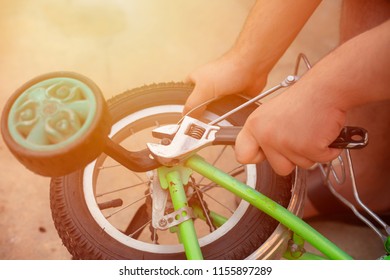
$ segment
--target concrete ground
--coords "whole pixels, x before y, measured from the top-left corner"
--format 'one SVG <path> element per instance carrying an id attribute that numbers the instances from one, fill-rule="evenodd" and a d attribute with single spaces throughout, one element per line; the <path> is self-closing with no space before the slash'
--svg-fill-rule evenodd
<path id="1" fill-rule="evenodd" d="M 107 98 L 131 88 L 157 82 L 182 81 L 192 69 L 221 55 L 233 44 L 254 1 L 250 0 L 187 1 L 173 0 L 164 1 L 82 0 L 16 0 L 0 2 L 0 110 L 14 90 L 26 81 L 40 74 L 60 70 L 67 70 L 81 73 L 93 79 L 99 86 Z M 27 170 L 13 158 L 1 138 L 0 146 L 0 259 L 70 259 L 71 257 L 61 242 L 52 223 L 49 205 L 49 179 L 38 176 Z M 313 63 L 337 45 L 340 0 L 323 1 L 323 2 L 294 43 L 271 74 L 270 85 L 277 83 L 292 71 L 296 55 L 300 52 L 305 52 Z M 358 258 L 376 258 L 378 249 L 374 234 L 360 226 L 321 220 L 312 224 Z"/>

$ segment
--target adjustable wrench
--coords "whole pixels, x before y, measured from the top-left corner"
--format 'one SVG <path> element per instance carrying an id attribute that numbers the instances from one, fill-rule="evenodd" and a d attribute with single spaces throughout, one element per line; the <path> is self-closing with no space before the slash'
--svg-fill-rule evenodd
<path id="1" fill-rule="evenodd" d="M 163 165 L 170 166 L 176 165 L 183 160 L 187 158 L 199 150 L 210 145 L 234 145 L 236 138 L 242 127 L 232 126 L 219 126 L 207 124 L 193 118 L 186 116 L 180 125 L 172 125 L 160 127 L 152 131 L 154 137 L 162 139 L 161 144 L 149 143 L 147 145 L 154 158 Z M 366 130 L 358 127 L 347 127 L 343 128 L 336 140 L 328 147 L 343 149 L 357 149 L 365 147 L 368 142 L 368 135 Z"/>

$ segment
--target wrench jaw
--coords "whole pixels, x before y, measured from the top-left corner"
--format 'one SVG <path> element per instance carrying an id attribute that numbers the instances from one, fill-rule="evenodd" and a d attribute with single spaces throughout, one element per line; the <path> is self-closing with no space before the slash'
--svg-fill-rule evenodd
<path id="1" fill-rule="evenodd" d="M 174 124 L 170 125 L 166 125 L 159 127 L 155 128 L 152 132 L 153 137 L 160 139 L 168 139 L 172 140 L 178 131 L 180 127 L 180 125 Z"/>
<path id="2" fill-rule="evenodd" d="M 147 146 L 153 156 L 157 161 L 166 166 L 175 166 L 199 150 L 212 144 L 216 137 L 216 134 L 220 128 L 216 126 L 206 124 L 196 119 L 186 116 L 183 120 L 174 137 L 167 145 L 152 143 L 147 143 Z M 170 136 L 174 130 L 170 125 L 165 128 L 163 127 L 157 129 L 157 133 L 161 138 L 163 135 Z"/>

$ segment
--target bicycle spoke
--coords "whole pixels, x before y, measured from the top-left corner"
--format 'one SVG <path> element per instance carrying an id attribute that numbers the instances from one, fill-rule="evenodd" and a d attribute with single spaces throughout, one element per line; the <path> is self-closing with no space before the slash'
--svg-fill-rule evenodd
<path id="1" fill-rule="evenodd" d="M 235 211 L 228 207 L 223 203 L 219 201 L 215 198 L 207 193 L 210 190 L 216 187 L 219 187 L 219 185 L 213 182 L 209 183 L 211 184 L 204 185 L 200 189 L 199 187 L 203 185 L 197 184 L 196 183 L 195 191 L 198 192 L 198 191 L 205 195 L 212 200 L 232 214 L 235 213 L 233 212 Z M 227 172 L 227 173 L 234 177 L 239 175 L 245 172 L 245 167 L 244 165 L 240 165 Z M 203 204 L 203 199 L 199 199 L 202 205 L 201 204 L 202 209 L 206 216 L 207 214 L 208 216 L 207 210 L 206 212 L 205 207 Z M 206 217 L 208 225 L 211 221 L 211 217 Z"/>
<path id="2" fill-rule="evenodd" d="M 98 167 L 99 170 L 103 170 L 117 167 L 121 167 L 123 165 L 119 164 L 115 164 L 115 165 L 102 166 Z"/>
<path id="3" fill-rule="evenodd" d="M 224 204 L 220 202 L 213 197 L 207 193 L 202 193 L 212 200 L 227 210 L 232 214 L 234 213 L 234 210 L 231 209 Z"/>
<path id="4" fill-rule="evenodd" d="M 99 197 L 109 194 L 110 194 L 121 191 L 137 187 L 142 185 L 146 185 L 146 187 L 148 182 L 143 182 L 129 186 L 121 188 L 106 192 L 99 194 L 96 195 L 96 198 Z"/>
<path id="5" fill-rule="evenodd" d="M 244 165 L 241 165 L 228 172 L 226 173 L 233 177 L 237 176 L 241 174 L 246 171 L 245 170 Z M 203 193 L 213 188 L 218 186 L 219 185 L 213 182 L 211 183 L 206 185 L 202 185 L 198 183 L 197 185 L 199 186 L 203 186 L 204 187 L 199 190 Z"/>
<path id="6" fill-rule="evenodd" d="M 143 181 L 142 177 L 138 174 L 136 172 L 132 172 L 133 175 L 139 179 L 139 181 L 146 184 L 150 182 L 147 182 Z"/>
<path id="7" fill-rule="evenodd" d="M 127 235 L 132 235 L 136 240 L 138 237 L 141 232 L 137 230 L 141 227 L 142 229 L 145 222 L 145 221 L 149 220 L 151 216 L 149 212 L 148 214 L 147 207 L 147 203 L 143 203 L 138 209 L 135 213 L 133 219 L 131 220 L 124 233 Z M 138 229 L 136 230 L 134 232 L 134 229 Z M 135 233 L 138 232 L 138 234 Z"/>
<path id="8" fill-rule="evenodd" d="M 119 209 L 116 211 L 107 216 L 105 216 L 106 219 L 110 218 L 114 215 L 119 213 L 140 201 L 146 198 L 152 194 L 150 192 L 148 193 L 144 196 L 136 200 L 129 204 L 128 204 L 120 209 Z"/>
<path id="9" fill-rule="evenodd" d="M 243 165 L 241 165 L 228 172 L 228 174 L 232 176 L 233 177 L 237 176 L 245 172 L 245 166 Z"/>
<path id="10" fill-rule="evenodd" d="M 134 235 L 138 234 L 148 225 L 153 221 L 151 220 L 148 221 L 148 222 L 141 226 L 141 227 L 131 234 L 128 235 L 129 237 L 134 238 Z"/>
<path id="11" fill-rule="evenodd" d="M 198 187 L 193 188 L 195 189 L 196 193 L 202 208 L 203 212 L 205 215 L 208 226 L 209 225 L 211 233 L 212 232 L 216 230 L 216 229 L 212 222 L 212 220 L 209 214 L 209 212 L 205 204 L 205 202 L 201 196 L 200 191 Z"/>

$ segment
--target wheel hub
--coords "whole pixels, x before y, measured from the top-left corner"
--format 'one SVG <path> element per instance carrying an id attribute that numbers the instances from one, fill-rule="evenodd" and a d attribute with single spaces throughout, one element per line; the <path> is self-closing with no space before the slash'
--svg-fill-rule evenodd
<path id="1" fill-rule="evenodd" d="M 57 102 L 49 101 L 50 102 L 45 102 L 43 105 L 42 112 L 43 116 L 49 116 L 53 115 L 58 112 L 59 108 L 58 104 Z M 29 108 L 28 110 L 30 110 Z"/>

